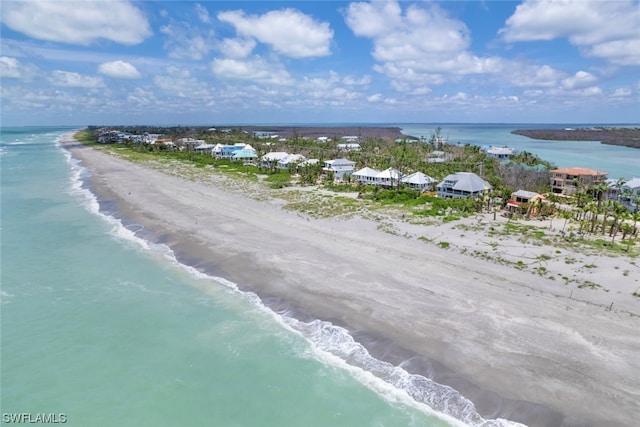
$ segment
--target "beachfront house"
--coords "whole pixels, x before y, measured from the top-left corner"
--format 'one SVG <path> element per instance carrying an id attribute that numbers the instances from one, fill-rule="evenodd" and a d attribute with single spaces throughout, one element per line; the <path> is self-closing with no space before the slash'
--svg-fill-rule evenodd
<path id="1" fill-rule="evenodd" d="M 522 213 L 522 209 L 527 208 L 529 215 L 537 215 L 541 210 L 541 205 L 546 199 L 545 197 L 538 193 L 530 191 L 520 190 L 512 193 L 510 198 L 507 202 L 506 208 L 508 212 Z"/>
<path id="2" fill-rule="evenodd" d="M 550 184 L 552 192 L 556 194 L 572 195 L 580 189 L 585 189 L 596 184 L 606 183 L 607 175 L 605 172 L 583 168 L 559 168 L 551 171 Z"/>
<path id="3" fill-rule="evenodd" d="M 487 182 L 474 173 L 468 172 L 460 172 L 448 175 L 436 186 L 438 197 L 447 198 L 457 198 L 476 197 L 492 190 L 492 186 Z"/>
<path id="4" fill-rule="evenodd" d="M 253 137 L 257 139 L 264 139 L 277 138 L 278 136 L 275 132 L 267 131 L 253 131 Z"/>
<path id="5" fill-rule="evenodd" d="M 355 166 L 355 162 L 344 158 L 335 159 L 324 161 L 323 167 L 323 171 L 327 173 L 332 173 L 335 180 L 342 180 L 345 176 L 350 175 L 354 172 Z"/>
<path id="6" fill-rule="evenodd" d="M 401 179 L 403 175 L 398 170 L 391 168 L 385 170 L 380 172 L 376 175 L 374 180 L 374 184 L 382 187 L 389 188 L 397 186 Z"/>
<path id="7" fill-rule="evenodd" d="M 286 152 L 269 152 L 261 157 L 260 162 L 260 167 L 267 168 L 276 167 L 279 161 L 290 155 Z"/>
<path id="8" fill-rule="evenodd" d="M 202 140 L 200 140 L 198 145 L 194 147 L 195 152 L 200 153 L 211 153 L 212 149 L 214 148 L 214 144 L 209 144 Z"/>
<path id="9" fill-rule="evenodd" d="M 352 174 L 352 178 L 358 182 L 367 185 L 371 185 L 375 184 L 375 178 L 380 172 L 369 167 L 365 167 L 357 171 Z"/>
<path id="10" fill-rule="evenodd" d="M 291 170 L 296 169 L 297 165 L 307 159 L 306 157 L 300 154 L 290 154 L 277 161 L 277 165 L 278 169 L 287 170 Z"/>
<path id="11" fill-rule="evenodd" d="M 636 212 L 640 211 L 640 203 L 638 202 L 640 197 L 640 178 L 633 177 L 628 181 L 623 184 L 620 188 L 619 201 L 632 212 Z"/>
<path id="12" fill-rule="evenodd" d="M 515 154 L 515 150 L 510 147 L 498 147 L 490 146 L 486 151 L 486 157 L 491 158 L 502 160 L 509 158 Z"/>
<path id="13" fill-rule="evenodd" d="M 250 145 L 242 143 L 236 143 L 238 144 L 230 145 L 216 144 L 211 151 L 212 156 L 218 159 L 232 159 L 233 155 L 239 151 L 245 149 L 256 151 Z"/>
<path id="14" fill-rule="evenodd" d="M 343 142 L 348 143 L 356 143 L 359 141 L 359 137 L 357 136 L 342 136 L 341 139 Z"/>
<path id="15" fill-rule="evenodd" d="M 437 182 L 434 178 L 430 177 L 421 172 L 416 172 L 402 178 L 401 182 L 408 187 L 415 190 L 419 191 L 421 193 L 433 190 Z"/>
<path id="16" fill-rule="evenodd" d="M 246 163 L 250 163 L 256 160 L 258 156 L 255 150 L 251 148 L 246 148 L 246 147 L 234 152 L 230 159 L 233 161 L 242 161 Z"/>
<path id="17" fill-rule="evenodd" d="M 360 151 L 361 147 L 359 143 L 341 143 L 336 145 L 336 149 L 343 151 Z"/>

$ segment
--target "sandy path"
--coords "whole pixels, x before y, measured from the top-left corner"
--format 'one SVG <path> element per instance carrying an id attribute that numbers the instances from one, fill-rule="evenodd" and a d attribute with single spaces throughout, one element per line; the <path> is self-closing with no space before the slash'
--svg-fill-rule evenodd
<path id="1" fill-rule="evenodd" d="M 92 184 L 100 197 L 118 201 L 118 215 L 145 226 L 158 239 L 166 242 L 181 256 L 204 271 L 212 271 L 265 298 L 278 297 L 316 317 L 392 341 L 398 347 L 441 363 L 448 369 L 433 377 L 440 382 L 450 384 L 474 401 L 484 417 L 502 417 L 534 425 L 583 425 L 634 426 L 640 417 L 640 305 L 630 296 L 616 296 L 616 310 L 606 310 L 612 295 L 592 291 L 572 300 L 551 280 L 507 267 L 378 230 L 375 222 L 361 219 L 345 220 L 307 219 L 267 202 L 260 202 L 210 186 L 183 180 L 84 147 L 67 146 L 93 173 Z"/>

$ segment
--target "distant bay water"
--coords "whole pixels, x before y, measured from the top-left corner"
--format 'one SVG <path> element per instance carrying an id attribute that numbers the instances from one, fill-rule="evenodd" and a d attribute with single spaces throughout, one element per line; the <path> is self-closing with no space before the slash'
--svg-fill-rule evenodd
<path id="1" fill-rule="evenodd" d="M 518 129 L 550 129 L 585 128 L 597 126 L 614 127 L 640 127 L 640 124 L 486 124 L 388 124 L 401 128 L 404 134 L 429 139 L 434 133 L 436 128 L 440 127 L 440 135 L 451 143 L 458 143 L 484 146 L 488 145 L 501 146 L 508 146 L 520 151 L 528 151 L 554 164 L 558 167 L 580 167 L 594 169 L 606 172 L 610 178 L 616 179 L 621 178 L 629 179 L 635 176 L 640 178 L 640 149 L 602 144 L 596 141 L 554 141 L 536 140 L 523 136 L 511 134 L 511 131 Z"/>
<path id="2" fill-rule="evenodd" d="M 3 422 L 14 419 L 30 424 L 44 414 L 50 420 L 65 420 L 68 426 L 321 426 L 451 427 L 460 425 L 509 426 L 509 422 L 484 422 L 469 401 L 454 390 L 372 358 L 345 330 L 319 320 L 304 322 L 276 314 L 265 307 L 256 295 L 240 292 L 234 283 L 201 274 L 192 268 L 178 263 L 169 248 L 142 240 L 135 234 L 141 226 L 124 227 L 113 215 L 113 203 L 97 200 L 86 181 L 89 173 L 60 146 L 59 139 L 69 128 L 1 128 L 0 138 L 1 204 L 1 397 Z"/>

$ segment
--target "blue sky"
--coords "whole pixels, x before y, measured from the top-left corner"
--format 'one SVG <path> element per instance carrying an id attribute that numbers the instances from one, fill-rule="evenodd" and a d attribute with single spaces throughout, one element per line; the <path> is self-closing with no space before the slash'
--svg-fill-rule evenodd
<path id="1" fill-rule="evenodd" d="M 2 125 L 175 124 L 324 123 L 495 122 L 586 123 L 639 123 L 640 111 L 640 3 L 636 1 L 375 1 L 371 2 L 313 1 L 199 1 L 4 1 L 0 10 L 1 30 L 0 55 Z"/>

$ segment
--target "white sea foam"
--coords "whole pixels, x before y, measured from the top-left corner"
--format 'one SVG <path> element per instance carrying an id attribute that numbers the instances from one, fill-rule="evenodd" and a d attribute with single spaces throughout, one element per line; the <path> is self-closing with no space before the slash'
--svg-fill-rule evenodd
<path id="1" fill-rule="evenodd" d="M 69 151 L 63 148 L 59 142 L 65 136 L 60 136 L 57 141 L 58 145 L 62 150 L 71 169 L 69 193 L 73 196 L 78 198 L 87 211 L 100 217 L 112 226 L 110 233 L 113 237 L 133 243 L 144 249 L 151 249 L 149 242 L 139 237 L 131 230 L 125 227 L 120 220 L 101 211 L 97 197 L 88 189 L 84 187 L 83 180 L 91 175 L 89 171 L 81 165 L 81 162 L 73 157 Z"/>
<path id="2" fill-rule="evenodd" d="M 403 369 L 372 357 L 363 345 L 355 341 L 346 329 L 321 320 L 302 322 L 286 314 L 281 315 L 266 307 L 258 295 L 252 292 L 241 291 L 236 284 L 223 278 L 208 275 L 191 266 L 179 262 L 174 253 L 167 245 L 151 243 L 137 236 L 135 232 L 125 227 L 119 219 L 100 211 L 98 200 L 92 192 L 83 186 L 83 179 L 91 175 L 67 150 L 63 149 L 71 170 L 70 193 L 80 198 L 85 208 L 90 212 L 100 217 L 113 227 L 109 234 L 123 241 L 134 243 L 144 250 L 149 250 L 160 254 L 176 266 L 185 270 L 197 280 L 211 280 L 240 295 L 260 310 L 266 312 L 285 328 L 304 337 L 310 345 L 311 355 L 319 361 L 345 370 L 354 378 L 377 393 L 390 402 L 409 405 L 428 415 L 437 417 L 453 425 L 480 427 L 516 427 L 524 425 L 503 419 L 486 420 L 478 414 L 473 403 L 452 388 L 435 382 L 423 376 L 409 373 Z"/>
<path id="3" fill-rule="evenodd" d="M 14 295 L 2 290 L 0 290 L 0 304 L 8 304 Z"/>
<path id="4" fill-rule="evenodd" d="M 377 359 L 370 355 L 364 346 L 354 340 L 347 330 L 328 322 L 316 320 L 307 323 L 285 316 L 284 321 L 310 341 L 314 352 L 321 360 L 347 369 L 360 381 L 389 399 L 412 405 L 430 415 L 437 416 L 453 424 L 483 427 L 522 426 L 522 424 L 503 419 L 487 420 L 478 414 L 473 403 L 451 387 L 437 383 L 421 375 L 411 374 L 400 367 Z"/>

